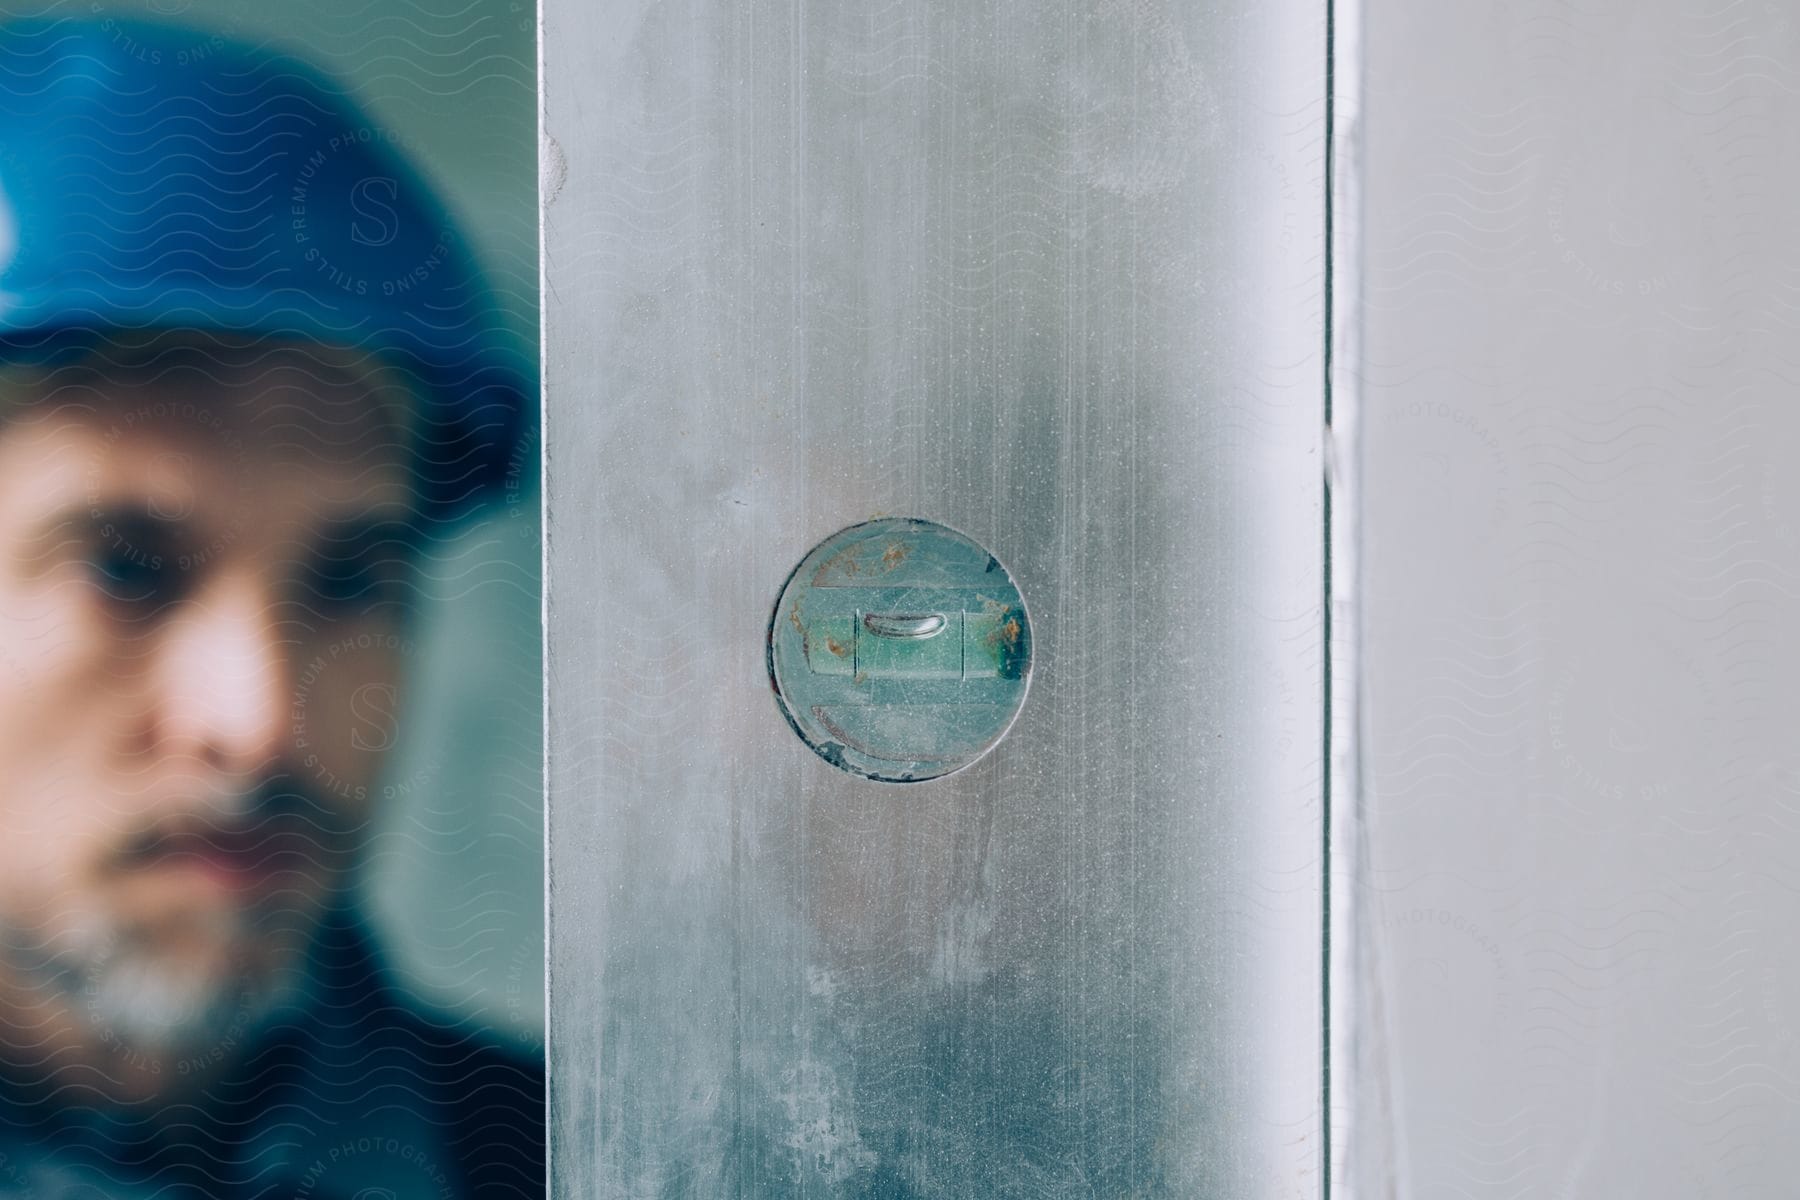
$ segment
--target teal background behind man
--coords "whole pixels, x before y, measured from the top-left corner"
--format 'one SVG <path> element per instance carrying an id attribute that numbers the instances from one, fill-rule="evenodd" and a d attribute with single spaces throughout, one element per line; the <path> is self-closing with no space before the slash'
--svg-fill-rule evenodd
<path id="1" fill-rule="evenodd" d="M 0 1194 L 426 1195 L 541 1192 L 540 914 L 536 704 L 535 381 L 528 202 L 509 206 L 476 187 L 444 209 L 407 160 L 447 179 L 469 164 L 430 151 L 421 114 L 407 114 L 409 60 L 440 86 L 463 63 L 468 91 L 513 85 L 514 99 L 460 125 L 461 154 L 530 160 L 529 86 L 518 87 L 528 16 L 468 8 L 434 31 L 419 13 L 336 13 L 369 97 L 392 111 L 346 109 L 340 85 L 281 55 L 241 12 L 155 3 L 181 24 L 139 23 L 140 11 L 54 12 L 0 31 L 0 408 L 0 660 L 0 817 L 9 835 L 0 898 L 0 1040 L 6 1080 Z M 431 1004 L 404 1000 L 382 959 L 388 957 Z M 534 175 L 498 172 L 528 198 Z"/>

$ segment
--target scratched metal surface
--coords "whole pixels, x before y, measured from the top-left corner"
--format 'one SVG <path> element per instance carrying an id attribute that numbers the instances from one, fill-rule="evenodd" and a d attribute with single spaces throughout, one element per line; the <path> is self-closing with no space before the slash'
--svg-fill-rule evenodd
<path id="1" fill-rule="evenodd" d="M 1323 5 L 1139 0 L 547 1 L 544 11 L 551 989 L 554 1194 L 572 1197 L 1303 1197 L 1320 1192 L 1321 506 Z M 764 671 L 766 622 L 787 573 L 827 534 L 877 515 L 924 516 L 969 534 L 1008 565 L 1032 613 L 1035 662 L 1030 698 L 1008 738 L 969 770 L 928 784 L 881 785 L 833 770 L 783 723 Z"/>
<path id="2" fill-rule="evenodd" d="M 1368 1196 L 1708 1198 L 1794 1195 L 1792 1151 L 1800 1132 L 1800 772 L 1800 637 L 1800 404 L 1800 231 L 1791 204 L 1800 176 L 1800 12 L 1792 3 L 1366 0 L 1365 587 L 1372 952 L 1381 1010 L 1367 1015 L 1393 1136 L 1362 1141 Z"/>

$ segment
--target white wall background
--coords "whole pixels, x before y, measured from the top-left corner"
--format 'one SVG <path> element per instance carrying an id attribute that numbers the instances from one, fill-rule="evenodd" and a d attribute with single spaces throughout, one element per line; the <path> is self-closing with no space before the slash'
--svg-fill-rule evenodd
<path id="1" fill-rule="evenodd" d="M 1791 200 L 1800 176 L 1800 6 L 1747 0 L 1367 0 L 1362 364 L 1364 625 L 1371 1005 L 1361 1027 L 1380 1102 L 1352 1150 L 1365 1196 L 1696 1198 L 1793 1195 L 1788 1150 L 1800 1134 L 1800 738 L 1800 639 L 1793 630 L 1800 590 L 1800 231 Z"/>

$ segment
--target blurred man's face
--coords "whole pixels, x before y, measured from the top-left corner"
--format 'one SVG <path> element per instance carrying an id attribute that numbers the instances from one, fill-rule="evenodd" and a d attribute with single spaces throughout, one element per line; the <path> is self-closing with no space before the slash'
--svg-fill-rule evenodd
<path id="1" fill-rule="evenodd" d="M 403 629 L 411 487 L 399 430 L 353 370 L 331 370 L 303 351 L 264 351 L 198 366 L 63 373 L 0 397 L 0 1066 L 63 1076 L 125 1098 L 153 1095 L 204 1067 L 298 997 L 307 942 L 362 838 L 381 752 L 389 745 Z"/>

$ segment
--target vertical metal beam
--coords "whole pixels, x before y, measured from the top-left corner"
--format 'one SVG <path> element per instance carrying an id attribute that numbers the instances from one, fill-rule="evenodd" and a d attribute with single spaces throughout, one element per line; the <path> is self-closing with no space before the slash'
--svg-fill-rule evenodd
<path id="1" fill-rule="evenodd" d="M 893 3 L 548 1 L 544 11 L 546 352 L 554 1190 L 566 1196 L 1296 1196 L 1322 1191 L 1323 394 L 1325 97 L 1323 4 L 1194 5 L 1165 0 L 899 0 Z M 832 769 L 792 735 L 770 694 L 763 653 L 775 595 L 806 551 L 840 527 L 882 515 L 927 517 L 968 534 L 1004 561 L 1031 607 L 1035 662 L 1031 695 L 1007 739 L 969 769 L 928 784 L 882 785 Z"/>

